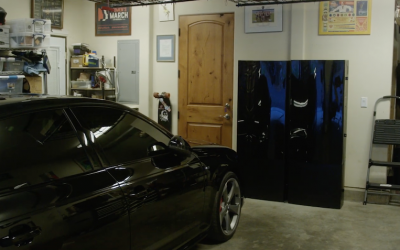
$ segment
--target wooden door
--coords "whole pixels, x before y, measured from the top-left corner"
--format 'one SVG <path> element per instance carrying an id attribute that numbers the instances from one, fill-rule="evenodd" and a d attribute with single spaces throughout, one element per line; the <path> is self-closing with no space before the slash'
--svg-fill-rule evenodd
<path id="1" fill-rule="evenodd" d="M 233 72 L 234 14 L 213 14 L 211 15 L 181 16 L 179 20 L 180 33 L 179 40 L 179 95 L 178 99 L 179 113 L 178 133 L 192 144 L 198 141 L 206 141 L 230 147 L 232 147 L 232 142 Z"/>

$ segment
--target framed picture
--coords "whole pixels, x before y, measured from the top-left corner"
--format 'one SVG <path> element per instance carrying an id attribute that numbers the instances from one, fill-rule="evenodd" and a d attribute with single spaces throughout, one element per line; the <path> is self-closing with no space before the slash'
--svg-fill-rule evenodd
<path id="1" fill-rule="evenodd" d="M 273 32 L 283 32 L 282 15 L 282 5 L 261 5 L 259 6 L 245 6 L 245 33 Z"/>
<path id="2" fill-rule="evenodd" d="M 170 4 L 170 3 L 168 4 L 159 4 L 159 20 L 160 22 L 167 21 L 173 21 L 174 19 L 174 4 Z"/>
<path id="3" fill-rule="evenodd" d="M 34 18 L 43 19 L 47 19 L 51 20 L 53 29 L 63 29 L 64 6 L 64 0 L 31 0 L 31 17 Z"/>
<path id="4" fill-rule="evenodd" d="M 348 0 L 344 1 L 328 1 L 320 3 L 319 20 L 319 35 L 369 35 L 371 31 L 371 11 L 372 5 L 371 0 Z"/>
<path id="5" fill-rule="evenodd" d="M 157 61 L 175 62 L 175 35 L 158 35 L 157 38 Z"/>
<path id="6" fill-rule="evenodd" d="M 115 8 L 114 11 L 108 11 L 108 3 L 95 3 L 95 36 L 125 36 L 131 35 L 131 7 L 123 7 Z"/>

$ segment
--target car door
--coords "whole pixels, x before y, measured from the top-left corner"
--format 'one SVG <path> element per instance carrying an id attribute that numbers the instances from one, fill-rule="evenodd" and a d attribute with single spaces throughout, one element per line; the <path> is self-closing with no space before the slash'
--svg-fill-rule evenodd
<path id="1" fill-rule="evenodd" d="M 73 249 L 113 249 L 126 250 L 130 249 L 130 240 L 127 208 L 124 198 L 116 180 L 107 172 L 102 169 L 91 149 L 88 145 L 88 139 L 82 131 L 76 130 L 63 109 L 50 110 L 34 112 L 0 120 L 0 205 L 0 247 L 8 249 L 38 249 L 42 250 Z"/>
<path id="2" fill-rule="evenodd" d="M 171 249 L 178 244 L 184 243 L 188 239 L 195 236 L 202 229 L 204 198 L 205 172 L 202 165 L 193 154 L 183 159 L 173 155 L 165 156 L 159 165 L 148 154 L 148 148 L 157 145 L 167 145 L 169 141 L 169 136 L 147 121 L 126 111 L 112 108 L 94 107 L 81 107 L 71 109 L 83 126 L 91 131 L 95 139 L 95 143 L 99 148 L 100 156 L 108 166 L 107 170 L 118 179 L 129 205 L 131 228 L 132 249 Z"/>

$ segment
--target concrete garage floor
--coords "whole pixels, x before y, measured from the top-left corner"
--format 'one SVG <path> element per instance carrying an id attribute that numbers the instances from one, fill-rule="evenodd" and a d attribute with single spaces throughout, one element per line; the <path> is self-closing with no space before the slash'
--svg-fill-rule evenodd
<path id="1" fill-rule="evenodd" d="M 361 202 L 346 201 L 340 210 L 311 207 L 250 199 L 246 198 L 237 232 L 231 240 L 225 243 L 216 245 L 206 242 L 197 245 L 193 250 L 234 250 L 238 249 L 287 250 L 301 249 L 310 250 L 367 250 L 371 249 L 394 250 L 400 249 L 400 206 L 368 204 L 364 207 Z"/>

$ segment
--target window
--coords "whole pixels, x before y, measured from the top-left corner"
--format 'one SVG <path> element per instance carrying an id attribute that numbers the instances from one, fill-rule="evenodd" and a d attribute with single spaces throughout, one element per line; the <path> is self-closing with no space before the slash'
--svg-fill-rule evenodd
<path id="1" fill-rule="evenodd" d="M 114 165 L 145 158 L 147 157 L 147 148 L 157 142 L 163 142 L 164 144 L 168 144 L 169 138 L 155 127 L 139 118 L 123 111 L 111 108 L 89 107 L 85 107 L 83 108 L 76 108 L 72 109 L 78 119 L 85 128 L 90 130 L 94 135 L 96 142 L 102 149 L 104 154 L 111 165 Z"/>
<path id="2" fill-rule="evenodd" d="M 74 129 L 65 116 L 62 110 L 55 110 L 51 111 L 38 112 L 11 118 L 0 120 L 0 193 L 7 191 L 58 179 L 82 173 L 93 170 L 93 166 L 79 140 Z"/>

